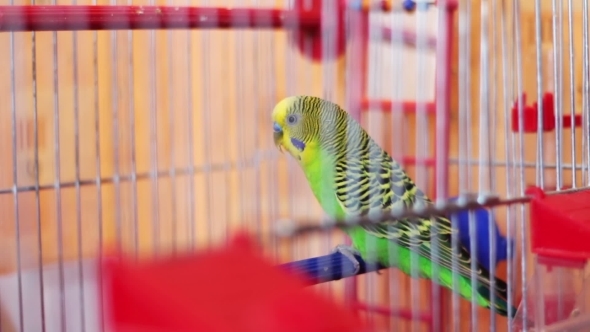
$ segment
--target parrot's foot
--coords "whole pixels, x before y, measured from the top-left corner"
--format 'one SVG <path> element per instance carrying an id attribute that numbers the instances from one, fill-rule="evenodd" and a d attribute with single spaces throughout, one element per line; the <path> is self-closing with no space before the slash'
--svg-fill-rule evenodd
<path id="1" fill-rule="evenodd" d="M 344 245 L 337 245 L 332 252 L 333 253 L 338 252 L 340 253 L 347 258 L 352 262 L 355 269 L 354 272 L 355 276 L 360 270 L 360 264 L 356 258 L 355 255 L 356 255 L 360 256 L 360 252 L 356 249 L 350 246 Z"/>

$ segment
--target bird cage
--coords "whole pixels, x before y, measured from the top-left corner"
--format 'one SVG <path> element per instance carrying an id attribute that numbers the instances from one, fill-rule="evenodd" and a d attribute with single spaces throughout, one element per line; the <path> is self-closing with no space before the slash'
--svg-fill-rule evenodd
<path id="1" fill-rule="evenodd" d="M 9 1 L 0 6 L 0 45 L 5 50 L 1 58 L 0 165 L 0 269 L 0 331 L 174 331 L 179 330 L 252 331 L 358 331 L 539 331 L 587 330 L 590 326 L 589 244 L 590 232 L 590 30 L 588 0 L 414 1 L 309 0 L 81 1 Z M 273 107 L 287 96 L 310 95 L 339 104 L 405 171 L 434 204 L 336 220 L 323 210 L 295 158 L 278 150 L 273 141 Z M 353 255 L 359 266 L 335 247 L 352 243 L 344 230 L 401 220 L 430 220 L 434 216 L 446 216 L 455 232 L 449 245 L 460 246 L 470 255 L 471 289 L 472 302 L 429 278 L 411 277 L 398 266 L 388 266 L 371 255 Z M 476 303 L 480 293 L 473 270 L 484 268 L 506 284 L 507 303 L 516 309 L 507 317 Z M 427 247 L 435 254 L 441 245 L 432 237 Z M 451 278 L 455 291 L 463 281 L 456 272 Z M 245 233 L 249 241 L 236 240 L 236 233 Z M 488 294 L 493 308 L 499 299 Z M 455 259 L 448 269 L 459 269 Z"/>

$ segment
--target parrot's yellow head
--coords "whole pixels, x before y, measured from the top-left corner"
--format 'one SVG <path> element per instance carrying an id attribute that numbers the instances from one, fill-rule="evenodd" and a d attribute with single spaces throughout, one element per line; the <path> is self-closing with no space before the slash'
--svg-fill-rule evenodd
<path id="1" fill-rule="evenodd" d="M 343 138 L 338 133 L 346 133 L 346 127 L 352 120 L 345 111 L 336 104 L 314 96 L 290 96 L 277 103 L 272 113 L 274 141 L 278 148 L 287 150 L 292 156 L 302 164 L 306 164 L 316 159 L 320 148 L 336 147 L 338 138 Z"/>

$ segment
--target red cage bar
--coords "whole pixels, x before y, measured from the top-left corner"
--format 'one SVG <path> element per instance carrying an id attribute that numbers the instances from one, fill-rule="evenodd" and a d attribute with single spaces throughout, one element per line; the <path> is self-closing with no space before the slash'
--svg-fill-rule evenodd
<path id="1" fill-rule="evenodd" d="M 144 29 L 229 28 L 254 28 L 263 29 L 267 28 L 308 29 L 316 30 L 320 28 L 321 20 L 321 12 L 314 10 L 289 10 L 267 9 L 197 7 L 145 6 L 79 6 L 57 5 L 55 6 L 0 6 L 0 31 L 60 31 L 93 30 Z"/>

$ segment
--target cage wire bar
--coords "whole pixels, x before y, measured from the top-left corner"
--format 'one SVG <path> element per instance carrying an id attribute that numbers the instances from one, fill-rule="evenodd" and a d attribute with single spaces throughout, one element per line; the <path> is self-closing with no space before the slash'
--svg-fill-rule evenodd
<path id="1" fill-rule="evenodd" d="M 548 331 L 588 327 L 587 286 L 570 287 L 584 279 L 583 269 L 590 253 L 583 236 L 590 236 L 588 220 L 570 211 L 588 211 L 588 204 L 579 201 L 587 195 L 590 160 L 590 119 L 588 108 L 588 0 L 583 0 L 579 7 L 571 0 L 565 5 L 561 2 L 536 0 L 532 9 L 517 1 L 446 1 L 436 3 L 403 1 L 400 8 L 387 1 L 305 1 L 291 3 L 291 9 L 154 6 L 92 5 L 0 6 L 0 31 L 10 32 L 10 77 L 11 101 L 12 186 L 0 187 L 0 194 L 13 199 L 17 273 L 17 330 L 29 330 L 23 303 L 24 285 L 33 280 L 22 267 L 21 231 L 26 217 L 36 220 L 38 249 L 42 251 L 42 192 L 53 190 L 59 238 L 63 236 L 62 198 L 70 187 L 75 190 L 78 249 L 77 266 L 81 324 L 79 330 L 92 330 L 84 307 L 91 292 L 81 279 L 89 274 L 83 261 L 81 192 L 85 186 L 95 185 L 99 208 L 103 203 L 101 190 L 114 185 L 118 240 L 124 239 L 124 198 L 130 189 L 134 224 L 131 234 L 138 255 L 140 244 L 138 218 L 144 213 L 159 215 L 165 178 L 180 179 L 203 171 L 205 194 L 192 181 L 186 193 L 193 202 L 200 193 L 207 197 L 208 213 L 214 207 L 212 187 L 214 171 L 224 172 L 225 193 L 232 191 L 230 171 L 261 161 L 247 162 L 246 143 L 240 140 L 238 161 L 214 165 L 210 126 L 215 125 L 207 110 L 200 115 L 204 119 L 205 165 L 194 159 L 192 105 L 200 102 L 206 110 L 230 108 L 227 101 L 212 100 L 210 86 L 204 83 L 205 97 L 199 102 L 192 97 L 194 80 L 212 81 L 211 65 L 215 60 L 203 55 L 202 77 L 193 76 L 195 51 L 212 47 L 209 32 L 203 35 L 201 45 L 195 45 L 187 32 L 186 58 L 188 80 L 181 80 L 171 69 L 167 81 L 187 84 L 187 87 L 188 167 L 162 170 L 157 154 L 169 154 L 172 160 L 181 153 L 174 134 L 164 150 L 158 144 L 158 91 L 162 78 L 157 75 L 156 34 L 149 35 L 150 72 L 145 83 L 133 78 L 138 71 L 132 45 L 138 39 L 130 30 L 177 29 L 288 29 L 293 35 L 293 45 L 303 54 L 322 64 L 325 78 L 322 88 L 325 99 L 335 98 L 334 57 L 346 53 L 345 109 L 365 126 L 373 127 L 373 120 L 365 121 L 365 113 L 390 113 L 392 155 L 405 167 L 414 168 L 414 179 L 437 203 L 418 211 L 397 211 L 381 216 L 347 220 L 345 225 L 329 220 L 318 225 L 317 220 L 280 229 L 279 235 L 292 239 L 310 233 L 401 218 L 450 214 L 455 227 L 461 222 L 456 212 L 470 210 L 467 219 L 471 255 L 479 254 L 480 225 L 488 225 L 490 271 L 495 275 L 498 244 L 493 234 L 494 218 L 504 218 L 506 237 L 517 242 L 515 248 L 507 244 L 508 257 L 519 256 L 507 261 L 508 303 L 521 304 L 515 321 L 497 319 L 496 315 L 469 303 L 470 330 L 486 329 L 516 331 L 534 326 Z M 152 159 L 148 171 L 139 170 L 138 151 L 131 150 L 131 170 L 115 169 L 113 177 L 101 177 L 101 155 L 96 159 L 97 176 L 82 180 L 79 121 L 84 111 L 80 99 L 79 48 L 73 47 L 73 63 L 58 62 L 58 31 L 89 31 L 112 30 L 112 109 L 115 149 L 124 123 L 121 118 L 119 75 L 128 75 L 130 137 L 135 148 L 137 111 L 145 102 L 133 97 L 137 84 L 148 84 L 152 92 L 145 113 L 149 115 Z M 75 132 L 75 176 L 72 181 L 60 179 L 60 149 L 65 142 L 58 133 L 54 138 L 55 162 L 53 183 L 42 183 L 39 177 L 39 145 L 38 94 L 48 80 L 37 77 L 36 46 L 51 39 L 53 56 L 54 131 L 60 133 L 60 95 L 64 93 L 57 76 L 72 67 Z M 429 313 L 420 312 L 418 300 L 413 300 L 409 310 L 398 307 L 392 285 L 399 279 L 389 274 L 390 292 L 388 306 L 374 305 L 375 277 L 367 274 L 364 286 L 355 278 L 345 278 L 345 301 L 356 309 L 370 313 L 409 320 L 412 330 L 420 329 L 416 322 L 426 322 L 426 330 L 466 329 L 459 319 L 465 309 L 458 297 L 435 285 L 423 288 L 414 280 L 411 284 L 412 292 L 428 288 L 431 301 Z M 17 113 L 19 65 L 26 62 L 15 57 L 15 36 L 16 32 L 32 32 L 33 122 L 34 149 L 33 184 L 20 184 L 18 145 L 23 134 Z M 403 72 L 403 62 L 393 51 L 390 59 L 369 58 L 369 48 L 377 41 L 403 43 L 416 49 L 415 101 L 403 101 L 399 77 L 389 77 L 394 88 L 383 87 L 376 77 L 389 78 L 378 66 L 387 61 L 395 71 Z M 352 265 L 337 253 L 282 265 L 288 269 L 303 270 L 317 278 L 312 283 L 352 276 Z M 77 330 L 66 321 L 76 314 L 65 311 L 68 289 L 62 239 L 57 243 L 59 291 L 60 312 L 55 318 L 40 298 L 41 330 L 46 331 L 56 318 L 63 330 Z M 458 122 L 451 118 L 452 54 L 455 9 L 458 13 Z M 434 101 L 428 101 L 423 89 L 426 60 L 419 54 L 435 51 Z M 98 82 L 99 38 L 93 33 L 94 111 L 96 136 L 100 132 Z M 399 18 L 391 14 L 386 24 L 372 24 L 380 21 L 376 14 L 405 11 L 415 11 L 414 32 L 396 27 Z M 415 154 L 410 156 L 402 142 L 406 137 L 399 123 L 407 116 L 415 116 Z M 149 179 L 156 190 L 151 193 L 149 212 L 142 212 L 138 205 L 140 183 Z M 193 235 L 204 228 L 210 242 L 214 236 L 212 227 L 198 225 L 198 212 L 190 203 L 188 227 Z M 426 12 L 437 7 L 436 38 L 425 34 Z M 20 210 L 22 194 L 34 193 L 35 217 Z M 251 73 L 246 64 L 238 59 L 234 65 L 240 79 Z M 473 49 L 479 48 L 478 81 L 472 77 Z M 40 267 L 37 278 L 42 298 L 48 271 Z M 102 246 L 103 209 L 98 208 L 98 246 Z M 361 274 L 384 268 L 366 263 L 359 257 Z M 477 219 L 474 211 L 489 210 L 488 222 Z M 147 245 L 156 252 L 160 247 L 159 234 Z M 371 95 L 370 84 L 393 98 Z M 172 133 L 181 126 L 171 117 L 166 124 Z M 243 82 L 236 92 L 240 100 L 248 98 Z M 236 178 L 246 187 L 249 176 L 242 170 Z M 565 221 L 561 230 L 554 227 L 549 216 Z M 525 94 L 535 92 L 537 102 L 528 106 Z M 459 133 L 458 148 L 451 145 L 453 129 Z M 542 288 L 557 288 L 553 301 Z M 448 202 L 451 191 L 460 193 L 457 202 Z M 479 45 L 472 45 L 470 37 L 479 31 Z M 575 17 L 582 22 L 581 37 L 576 31 Z M 154 230 L 163 228 L 157 217 L 152 219 Z M 169 50 L 168 66 L 172 67 L 175 52 Z M 5 315 L 0 315 L 0 331 L 5 330 Z M 297 93 L 296 83 L 290 82 L 289 94 Z M 238 36 L 237 48 L 244 52 L 245 44 Z M 255 101 L 262 110 L 273 105 Z M 41 267 L 43 252 L 37 252 L 37 263 Z M 172 205 L 180 196 L 172 189 Z M 401 326 L 394 318 L 386 327 Z M 575 309 L 567 296 L 576 295 Z M 83 42 L 73 33 L 73 45 Z M 458 188 L 450 183 L 455 176 L 459 179 Z M 246 218 L 244 203 L 240 203 L 241 215 Z M 504 139 L 503 152 L 495 140 Z M 7 294 L 6 288 L 0 288 L 0 299 Z M 278 101 L 278 92 L 272 91 L 273 102 Z M 257 117 L 265 118 L 265 111 L 256 111 Z M 569 140 L 563 138 L 567 127 L 571 135 Z M 129 65 L 126 71 L 118 67 L 121 62 Z M 100 139 L 96 137 L 96 149 L 100 154 Z M 564 186 L 566 172 L 572 181 Z M 264 214 L 259 204 L 257 220 Z M 300 69 L 294 60 L 291 72 Z M 243 121 L 245 116 L 238 111 L 235 115 Z M 113 30 L 128 30 L 127 36 Z M 575 310 L 577 317 L 565 320 Z M 529 241 L 534 257 L 529 258 Z M 575 75 L 576 68 L 583 68 L 580 75 Z M 174 99 L 167 96 L 174 111 Z M 363 286 L 365 301 L 359 298 Z M 295 252 L 296 258 L 308 252 Z M 575 88 L 582 81 L 581 93 Z M 260 223 L 255 231 L 264 232 Z M 167 45 L 172 47 L 172 32 Z M 375 59 L 375 71 L 369 69 Z M 268 173 L 278 177 L 277 170 Z"/>

